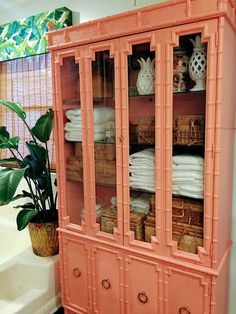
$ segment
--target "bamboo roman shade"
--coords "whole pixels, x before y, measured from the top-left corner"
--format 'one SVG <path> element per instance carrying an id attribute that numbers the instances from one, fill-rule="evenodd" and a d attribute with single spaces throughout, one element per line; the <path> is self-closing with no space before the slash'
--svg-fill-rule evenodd
<path id="1" fill-rule="evenodd" d="M 16 59 L 0 63 L 0 99 L 19 102 L 22 104 L 27 115 L 27 121 L 31 128 L 35 123 L 39 116 L 46 112 L 49 107 L 52 107 L 52 86 L 51 73 L 50 54 L 45 54 L 37 55 L 25 58 Z M 20 148 L 21 154 L 25 156 L 28 154 L 27 149 L 24 144 L 26 140 L 30 140 L 28 132 L 21 121 L 16 114 L 2 107 L 0 109 L 0 125 L 5 125 L 11 136 L 20 136 Z M 52 165 L 55 169 L 54 143 L 53 138 L 49 144 L 50 154 Z M 6 151 L 0 151 L 1 158 L 10 157 L 10 153 Z"/>

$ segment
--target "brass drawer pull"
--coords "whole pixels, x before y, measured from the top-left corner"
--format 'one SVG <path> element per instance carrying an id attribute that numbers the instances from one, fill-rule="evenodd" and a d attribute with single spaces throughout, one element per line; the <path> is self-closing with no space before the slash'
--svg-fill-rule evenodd
<path id="1" fill-rule="evenodd" d="M 73 271 L 73 275 L 76 277 L 80 277 L 81 275 L 81 273 L 79 269 L 78 268 L 74 268 Z"/>
<path id="2" fill-rule="evenodd" d="M 189 307 L 184 306 L 179 309 L 179 314 L 191 314 L 191 313 L 188 308 Z"/>
<path id="3" fill-rule="evenodd" d="M 111 286 L 111 284 L 109 280 L 107 279 L 103 279 L 102 281 L 102 285 L 105 289 L 109 289 Z"/>
<path id="4" fill-rule="evenodd" d="M 144 304 L 148 302 L 148 297 L 145 292 L 140 292 L 138 295 L 138 300 L 142 303 Z"/>

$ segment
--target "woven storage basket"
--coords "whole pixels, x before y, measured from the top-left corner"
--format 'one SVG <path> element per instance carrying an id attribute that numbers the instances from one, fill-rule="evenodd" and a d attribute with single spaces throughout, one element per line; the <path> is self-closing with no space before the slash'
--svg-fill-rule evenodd
<path id="1" fill-rule="evenodd" d="M 102 210 L 101 219 L 101 231 L 108 233 L 113 233 L 113 228 L 118 226 L 117 225 L 117 212 L 116 207 L 112 206 Z M 132 211 L 131 213 L 130 211 L 130 230 L 134 232 L 135 239 L 138 240 L 143 240 L 144 236 L 144 221 L 146 217 L 145 214 Z"/>
<path id="2" fill-rule="evenodd" d="M 172 200 L 172 217 L 173 221 L 191 224 L 199 226 L 203 226 L 203 202 L 201 201 L 195 200 L 191 200 L 180 197 L 173 197 Z"/>
<path id="3" fill-rule="evenodd" d="M 199 246 L 203 246 L 203 227 L 191 225 L 183 223 L 177 222 L 172 222 L 172 236 L 173 240 L 178 242 L 178 249 L 187 252 L 196 254 L 197 252 L 197 247 Z"/>
<path id="4" fill-rule="evenodd" d="M 115 160 L 116 158 L 116 149 L 115 144 L 103 143 L 94 143 L 94 151 L 95 159 L 108 160 Z M 82 144 L 80 143 L 76 143 L 75 146 L 75 156 L 79 158 L 82 158 Z"/>
<path id="5" fill-rule="evenodd" d="M 142 116 L 144 117 L 140 117 L 138 121 L 137 132 L 138 143 L 142 143 L 146 144 L 146 143 L 150 144 L 154 144 L 155 142 L 155 117 L 153 116 Z"/>
<path id="6" fill-rule="evenodd" d="M 106 160 L 96 160 L 95 163 L 95 171 L 96 183 L 104 184 L 109 185 L 115 185 L 116 183 L 116 161 Z"/>
<path id="7" fill-rule="evenodd" d="M 81 158 L 79 158 L 72 156 L 74 157 L 70 157 L 67 162 L 67 179 L 69 180 L 82 182 L 83 180 L 83 163 Z"/>
<path id="8" fill-rule="evenodd" d="M 147 215 L 147 218 L 145 222 L 145 241 L 147 242 L 151 242 L 151 236 L 155 236 L 155 217 L 154 212 L 153 214 L 152 212 Z"/>
<path id="9" fill-rule="evenodd" d="M 151 210 L 147 216 L 145 223 L 145 241 L 147 242 L 151 242 L 151 236 L 155 236 L 155 195 L 152 195 L 150 200 L 151 206 Z"/>
<path id="10" fill-rule="evenodd" d="M 96 160 L 95 163 L 95 179 L 96 183 L 110 185 L 115 185 L 116 183 L 116 161 L 104 160 Z M 83 180 L 83 163 L 81 158 L 74 157 L 70 157 L 67 162 L 67 179 L 70 180 L 82 182 Z"/>
<path id="11" fill-rule="evenodd" d="M 204 115 L 178 115 L 174 117 L 173 122 L 173 144 L 176 145 L 203 145 L 204 143 L 205 131 L 205 119 Z"/>

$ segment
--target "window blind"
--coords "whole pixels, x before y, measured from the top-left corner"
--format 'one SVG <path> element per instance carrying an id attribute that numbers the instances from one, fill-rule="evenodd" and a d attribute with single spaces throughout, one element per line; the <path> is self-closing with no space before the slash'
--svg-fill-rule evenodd
<path id="1" fill-rule="evenodd" d="M 30 127 L 33 127 L 37 119 L 46 112 L 48 108 L 52 107 L 52 91 L 51 68 L 50 53 L 17 59 L 0 63 L 0 99 L 12 101 L 21 103 L 26 113 L 26 120 Z M 32 139 L 31 138 L 28 131 L 25 127 L 23 123 L 16 114 L 1 106 L 0 109 L 0 125 L 6 126 L 11 136 L 19 135 L 20 139 L 19 149 L 22 155 L 26 156 L 28 153 L 25 142 Z M 51 140 L 48 144 L 51 163 L 53 169 L 55 169 L 55 155 L 54 138 L 52 133 Z M 11 156 L 10 152 L 6 150 L 0 150 L 1 158 L 6 158 Z"/>

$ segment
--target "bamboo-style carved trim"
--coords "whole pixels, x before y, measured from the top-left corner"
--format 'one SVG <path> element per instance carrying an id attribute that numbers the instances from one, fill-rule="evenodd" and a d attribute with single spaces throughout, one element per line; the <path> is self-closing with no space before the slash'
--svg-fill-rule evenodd
<path id="1" fill-rule="evenodd" d="M 166 98 L 170 101 L 165 101 L 167 109 L 171 108 L 171 113 L 166 111 L 166 117 L 169 117 L 169 121 L 172 117 L 172 99 L 170 99 L 172 82 L 170 77 L 172 60 L 172 47 L 179 45 L 179 36 L 189 34 L 200 32 L 202 33 L 202 41 L 207 42 L 208 44 L 208 51 L 207 86 L 206 106 L 207 110 L 212 110 L 206 115 L 209 119 L 214 117 L 214 112 L 212 112 L 214 105 L 214 83 L 215 81 L 213 73 L 215 73 L 214 57 L 215 45 L 215 34 L 214 29 L 215 22 L 209 25 L 205 23 L 200 22 L 190 29 L 181 26 L 171 33 L 171 41 L 167 45 L 166 49 L 168 57 L 166 57 L 166 90 Z M 207 141 L 205 149 L 206 153 L 205 165 L 207 161 L 210 164 L 205 168 L 209 170 L 205 172 L 205 192 L 204 190 L 205 198 L 204 238 L 204 248 L 198 247 L 198 257 L 193 255 L 193 259 L 202 263 L 209 263 L 210 259 L 211 233 L 212 235 L 211 224 L 207 223 L 207 219 L 210 222 L 212 205 L 211 196 L 213 192 L 213 186 L 206 183 L 213 181 L 213 161 L 211 157 L 212 142 L 215 136 L 206 136 Z M 167 223 L 166 230 L 166 238 L 167 244 L 171 249 L 172 254 L 180 257 L 186 255 L 185 253 L 177 250 L 177 243 L 172 240 L 172 228 L 167 227 L 172 225 L 172 214 L 171 216 L 172 209 L 171 200 L 172 194 L 168 187 L 171 181 L 171 170 L 172 166 L 170 160 L 166 168 L 167 181 L 166 190 L 166 219 Z M 167 139 L 171 134 L 171 122 L 167 122 L 166 133 Z M 206 122 L 206 132 L 210 129 L 214 129 L 214 125 L 210 120 Z M 166 143 L 167 153 L 172 151 L 172 147 L 170 147 Z M 209 187 L 211 190 L 207 191 Z"/>

